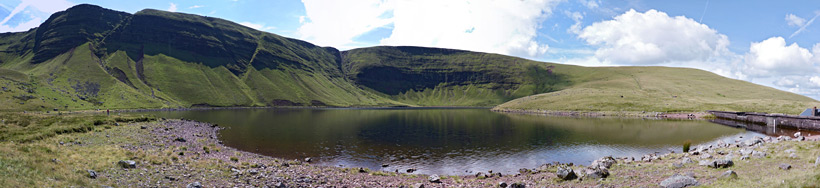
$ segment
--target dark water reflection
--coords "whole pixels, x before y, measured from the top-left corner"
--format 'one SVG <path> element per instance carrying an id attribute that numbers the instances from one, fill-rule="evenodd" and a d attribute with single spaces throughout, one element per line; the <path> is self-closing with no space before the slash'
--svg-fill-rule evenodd
<path id="1" fill-rule="evenodd" d="M 403 171 L 409 168 L 418 169 L 418 173 L 464 174 L 490 170 L 511 174 L 521 168 L 534 168 L 541 164 L 555 161 L 588 164 L 593 160 L 607 155 L 636 157 L 653 152 L 667 152 L 671 149 L 680 151 L 680 145 L 687 140 L 692 140 L 694 144 L 740 136 L 753 136 L 762 134 L 702 121 L 682 121 L 627 119 L 551 117 L 495 113 L 485 109 L 245 109 L 235 110 L 148 112 L 161 117 L 190 119 L 214 123 L 229 128 L 222 131 L 220 137 L 226 145 L 244 150 L 282 158 L 297 159 L 313 157 L 319 164 L 350 167 L 365 167 L 376 170 Z M 389 164 L 383 169 L 380 164 Z"/>

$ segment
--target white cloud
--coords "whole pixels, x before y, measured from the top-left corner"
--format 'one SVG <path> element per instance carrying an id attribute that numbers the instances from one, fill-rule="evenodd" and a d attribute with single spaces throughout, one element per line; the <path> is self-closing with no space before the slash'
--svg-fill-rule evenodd
<path id="1" fill-rule="evenodd" d="M 599 47 L 595 54 L 598 59 L 616 64 L 633 65 L 646 65 L 661 64 L 673 62 L 683 62 L 694 61 L 703 62 L 724 56 L 731 55 L 727 48 L 729 44 L 728 37 L 705 25 L 697 22 L 692 19 L 681 16 L 671 17 L 662 11 L 650 10 L 644 13 L 630 10 L 618 16 L 612 20 L 597 22 L 585 27 L 578 36 L 590 45 Z"/>
<path id="2" fill-rule="evenodd" d="M 792 38 L 797 35 L 804 31 L 809 26 L 819 17 L 820 17 L 820 12 L 815 12 L 815 16 L 804 24 L 800 25 L 800 28 L 790 35 L 789 38 Z M 788 19 L 788 14 L 787 16 L 787 21 Z M 791 25 L 791 22 L 788 23 Z M 802 19 L 801 17 L 800 19 Z"/>
<path id="3" fill-rule="evenodd" d="M 760 42 L 753 42 L 750 47 L 750 51 L 745 56 L 746 70 L 750 75 L 763 76 L 786 75 L 811 73 L 817 70 L 814 66 L 813 55 L 809 50 L 802 48 L 795 43 L 787 46 L 784 38 L 780 37 L 772 37 Z"/>
<path id="4" fill-rule="evenodd" d="M 576 12 L 564 11 L 564 13 L 566 16 L 571 18 L 575 23 L 568 28 L 567 31 L 567 32 L 575 34 L 579 34 L 581 32 L 581 28 L 582 20 L 584 16 L 580 12 Z"/>
<path id="5" fill-rule="evenodd" d="M 782 87 L 793 88 L 799 87 L 797 83 L 793 80 L 787 77 L 781 77 L 781 78 L 774 82 L 773 83 L 774 85 Z"/>
<path id="6" fill-rule="evenodd" d="M 548 45 L 535 40 L 540 23 L 552 13 L 552 9 L 558 1 L 554 0 L 524 1 L 468 1 L 464 0 L 452 1 L 424 0 L 415 1 L 403 0 L 332 2 L 309 0 L 303 0 L 307 14 L 305 18 L 300 18 L 302 25 L 298 31 L 300 38 L 322 45 L 328 45 L 343 48 L 348 48 L 356 44 L 355 38 L 374 29 L 392 24 L 393 29 L 389 36 L 379 42 L 383 45 L 406 45 L 451 48 L 524 56 L 536 56 L 544 53 L 549 49 Z"/>
<path id="7" fill-rule="evenodd" d="M 168 9 L 167 10 L 167 11 L 172 12 L 176 12 L 177 10 L 177 5 L 173 3 L 168 3 L 170 4 Z"/>
<path id="8" fill-rule="evenodd" d="M 801 27 L 805 24 L 806 20 L 806 19 L 799 17 L 793 14 L 787 14 L 785 18 L 786 21 L 789 26 L 794 26 Z"/>
<path id="9" fill-rule="evenodd" d="M 382 17 L 382 15 L 389 13 L 393 5 L 391 1 L 372 0 L 350 1 L 332 1 L 310 0 L 302 0 L 306 10 L 306 16 L 299 19 L 302 24 L 297 31 L 299 38 L 324 46 L 344 47 L 354 42 L 353 39 L 358 36 L 372 30 L 386 25 L 390 23 L 389 18 Z"/>
<path id="10" fill-rule="evenodd" d="M 188 7 L 188 9 L 195 9 L 205 7 L 202 5 L 195 5 Z"/>
<path id="11" fill-rule="evenodd" d="M 548 45 L 535 40 L 540 24 L 548 16 L 552 14 L 552 10 L 558 2 L 552 0 L 530 1 L 445 1 L 429 0 L 427 1 L 397 1 L 393 14 L 394 30 L 390 36 L 382 40 L 380 44 L 389 45 L 407 45 L 452 48 L 533 57 L 543 54 L 549 49 Z"/>
<path id="12" fill-rule="evenodd" d="M 275 29 L 276 29 L 276 27 L 270 26 L 265 26 L 265 24 L 259 23 L 243 22 L 238 23 L 240 24 L 257 30 L 264 31 L 269 31 Z"/>
<path id="13" fill-rule="evenodd" d="M 820 76 L 813 76 L 809 78 L 810 83 L 815 87 L 820 87 Z"/>
<path id="14" fill-rule="evenodd" d="M 34 15 L 29 11 L 32 9 L 25 10 L 30 7 L 37 11 L 39 13 L 45 15 L 49 15 L 54 13 L 58 11 L 64 10 L 74 5 L 74 4 L 65 0 L 22 0 L 15 8 L 11 10 L 10 14 L 4 18 L 0 23 L 0 32 L 7 32 L 24 31 L 34 27 L 37 27 L 44 19 L 38 16 Z M 25 22 L 18 24 L 15 26 L 11 26 L 7 24 L 10 19 L 21 13 L 30 14 L 31 19 Z"/>

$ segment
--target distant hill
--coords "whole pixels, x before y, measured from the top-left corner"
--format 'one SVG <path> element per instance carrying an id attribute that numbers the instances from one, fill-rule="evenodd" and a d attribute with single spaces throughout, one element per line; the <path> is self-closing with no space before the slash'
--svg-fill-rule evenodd
<path id="1" fill-rule="evenodd" d="M 701 111 L 706 109 L 781 111 L 797 110 L 817 101 L 801 96 L 741 81 L 724 78 L 701 70 L 655 67 L 592 68 L 540 62 L 502 55 L 440 48 L 382 46 L 341 51 L 331 47 L 319 47 L 307 42 L 255 30 L 223 19 L 148 9 L 132 14 L 112 10 L 93 5 L 82 4 L 54 14 L 38 27 L 25 32 L 0 33 L 0 110 L 40 110 L 117 109 L 249 106 L 491 106 L 505 103 L 498 108 L 521 109 L 667 111 Z"/>

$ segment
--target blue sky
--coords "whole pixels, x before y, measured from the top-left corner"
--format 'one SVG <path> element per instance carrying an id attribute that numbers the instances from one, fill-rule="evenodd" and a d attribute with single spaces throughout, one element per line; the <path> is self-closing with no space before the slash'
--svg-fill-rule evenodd
<path id="1" fill-rule="evenodd" d="M 592 0 L 448 0 L 360 0 L 356 1 L 328 0 L 275 1 L 263 0 L 221 0 L 215 1 L 169 0 L 118 1 L 110 0 L 2 0 L 0 4 L 0 32 L 24 31 L 37 26 L 51 14 L 79 3 L 95 4 L 108 8 L 132 13 L 147 8 L 197 14 L 227 19 L 254 28 L 289 37 L 301 39 L 323 46 L 332 46 L 343 50 L 378 45 L 407 45 L 452 48 L 503 54 L 543 61 L 590 66 L 666 66 L 698 68 L 732 78 L 744 80 L 820 99 L 820 25 L 814 22 L 820 13 L 820 2 L 807 0 L 797 1 L 728 1 L 689 0 L 681 1 L 618 0 L 614 1 Z"/>

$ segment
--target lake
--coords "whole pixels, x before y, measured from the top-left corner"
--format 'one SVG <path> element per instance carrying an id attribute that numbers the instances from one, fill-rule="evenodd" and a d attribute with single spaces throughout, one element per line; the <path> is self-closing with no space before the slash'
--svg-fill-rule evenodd
<path id="1" fill-rule="evenodd" d="M 748 138 L 762 134 L 703 121 L 600 118 L 578 118 L 496 113 L 486 109 L 414 109 L 401 108 L 373 109 L 238 109 L 140 112 L 167 118 L 182 118 L 218 124 L 226 129 L 220 131 L 220 139 L 228 146 L 251 152 L 288 159 L 301 159 L 311 156 L 315 164 L 348 167 L 365 167 L 373 170 L 402 171 L 412 168 L 423 174 L 471 174 L 491 170 L 513 175 L 521 168 L 535 168 L 545 163 L 558 162 L 588 165 L 594 160 L 604 156 L 624 157 L 629 156 L 636 158 L 654 152 L 667 153 L 671 151 L 680 152 L 682 144 L 690 139 L 694 145 L 724 139 L 728 144 L 741 136 Z"/>

